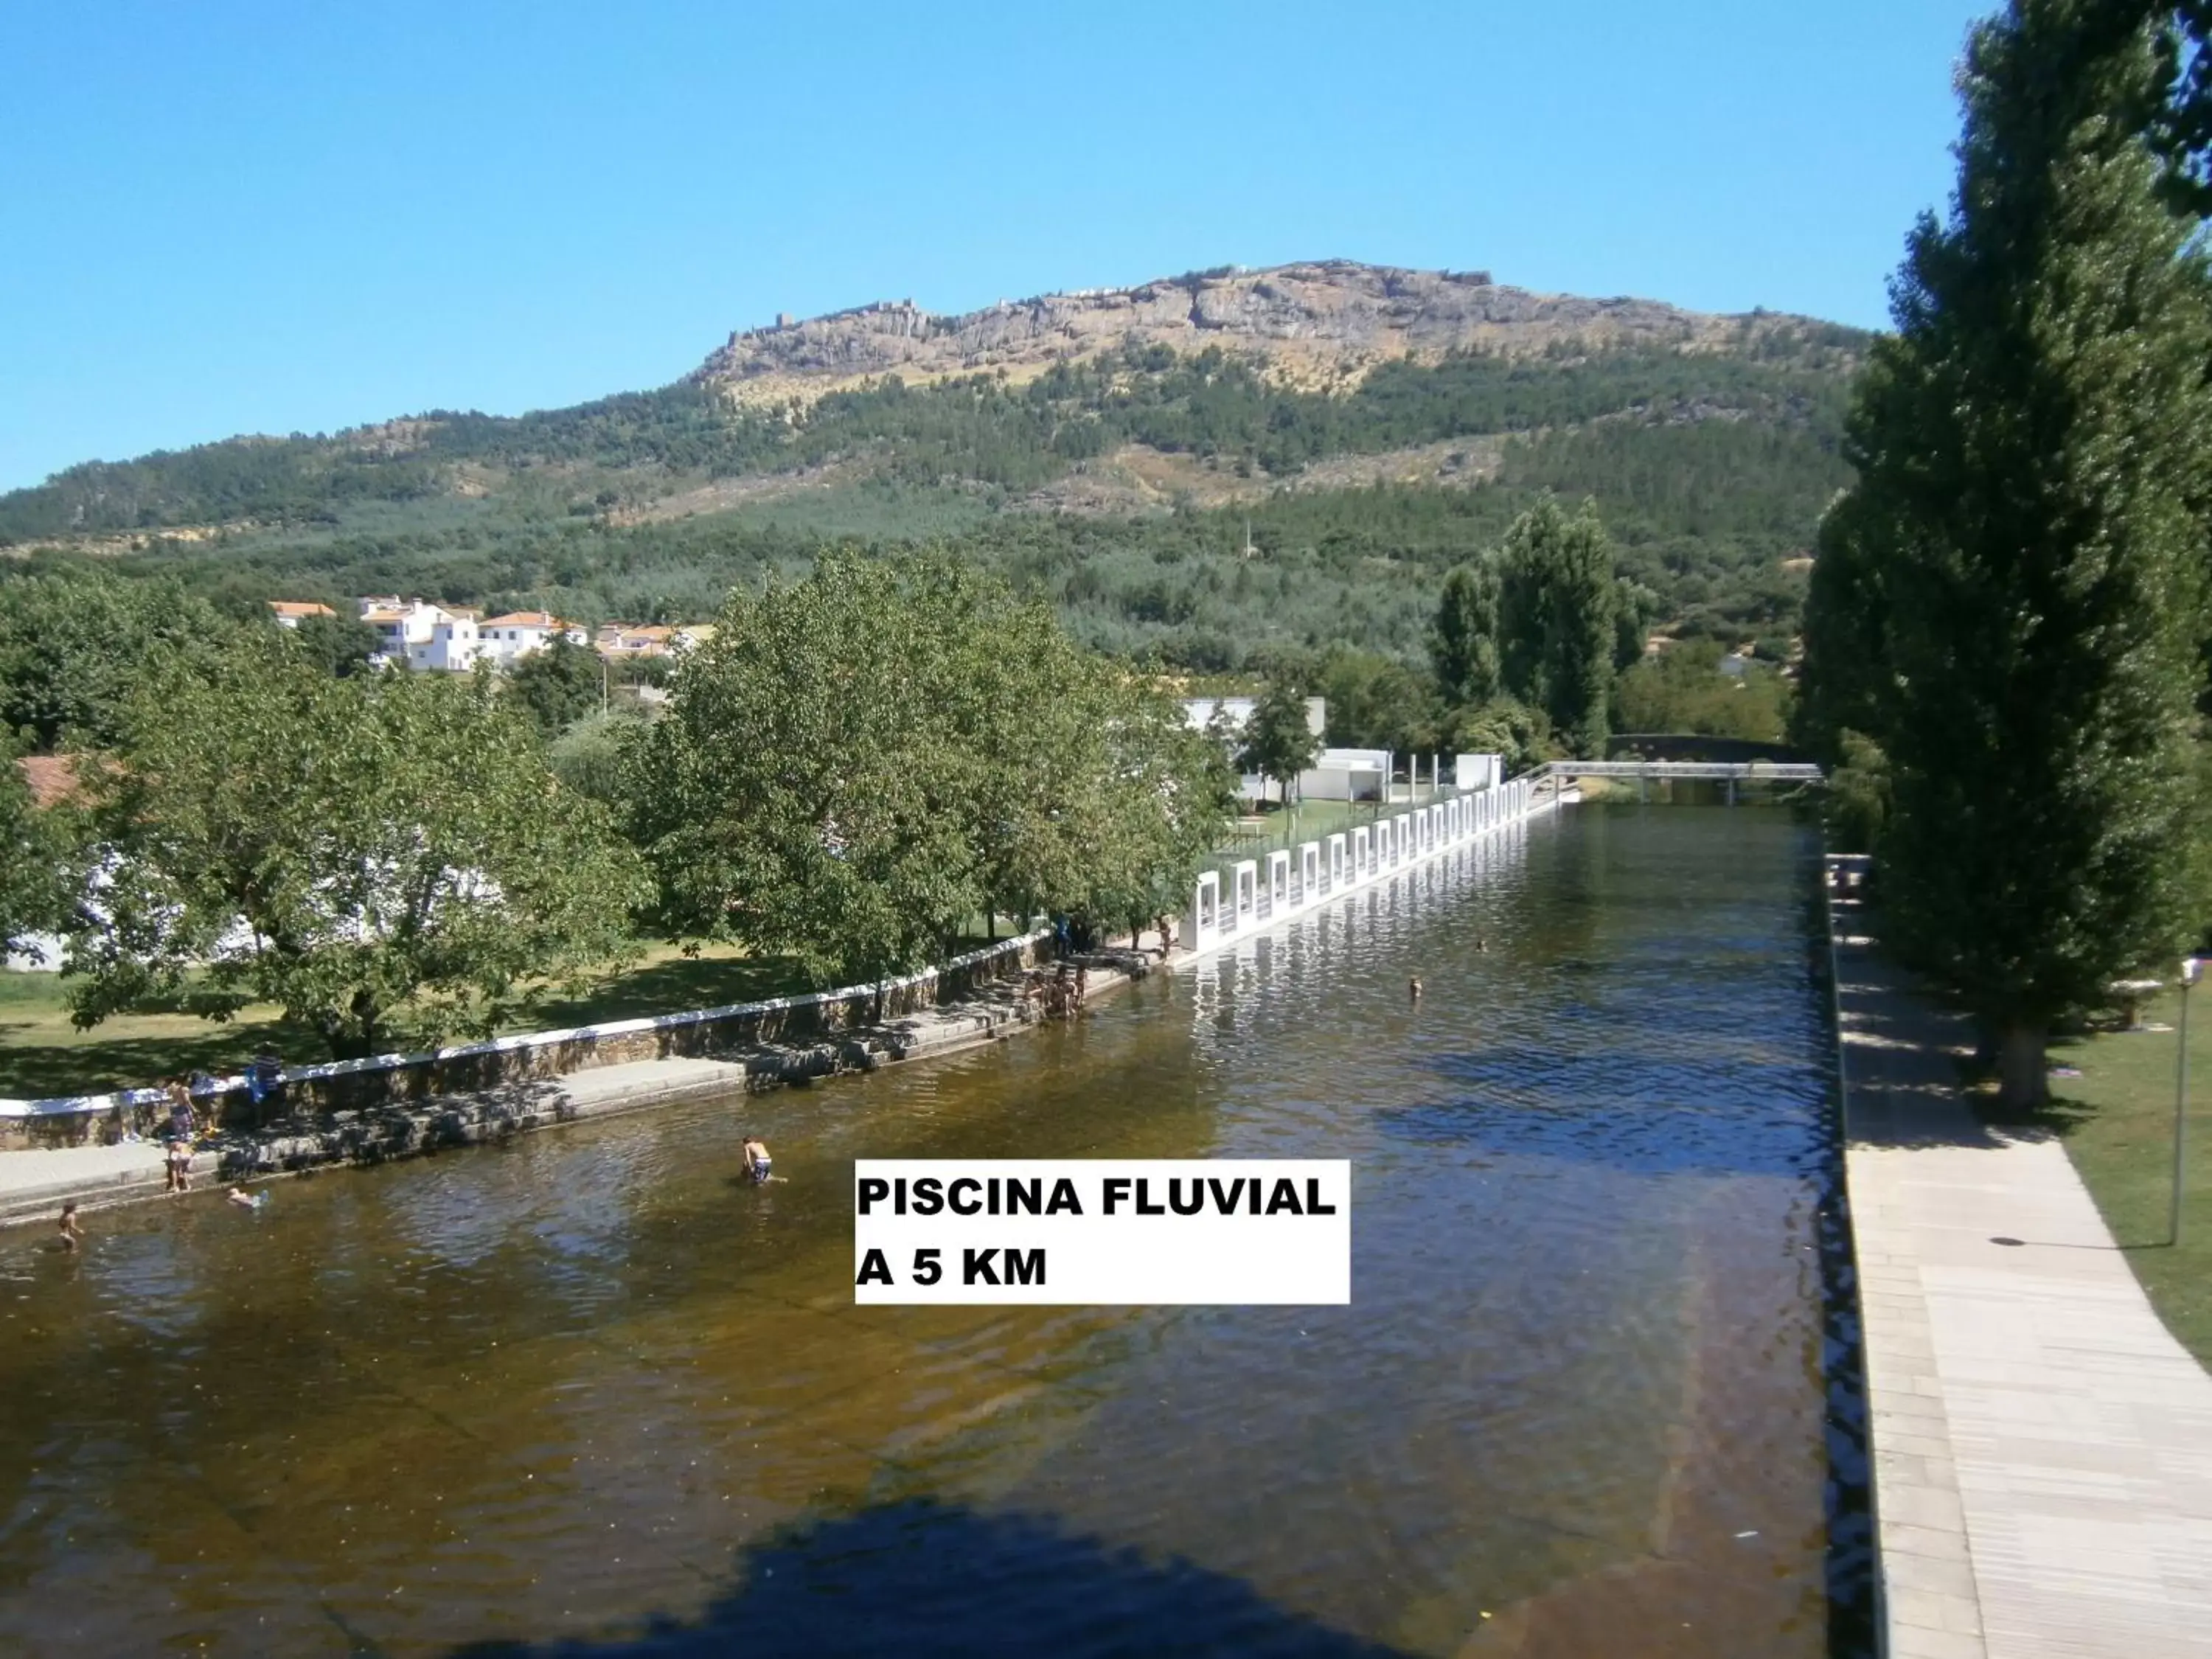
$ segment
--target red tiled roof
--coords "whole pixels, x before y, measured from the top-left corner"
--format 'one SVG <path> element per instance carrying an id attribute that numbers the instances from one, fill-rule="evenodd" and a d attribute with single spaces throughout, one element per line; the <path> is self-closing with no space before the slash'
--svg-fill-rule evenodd
<path id="1" fill-rule="evenodd" d="M 328 605 L 314 602 L 301 602 L 281 600 L 270 600 L 266 603 L 271 610 L 280 617 L 305 617 L 312 616 L 335 616 L 334 611 Z"/>

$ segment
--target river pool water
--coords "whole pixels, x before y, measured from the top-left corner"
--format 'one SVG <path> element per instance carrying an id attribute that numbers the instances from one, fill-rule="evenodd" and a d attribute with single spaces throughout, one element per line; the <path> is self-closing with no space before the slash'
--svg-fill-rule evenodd
<path id="1" fill-rule="evenodd" d="M 849 1653 L 1815 1656 L 1829 1652 L 1830 1462 L 1821 1216 L 1832 1173 L 1831 1051 L 1807 928 L 1818 837 L 1779 810 L 1591 805 L 1467 848 L 1215 960 L 1095 1002 L 1083 1022 L 911 1069 L 580 1126 L 489 1149 L 279 1184 L 258 1213 L 195 1199 L 95 1216 L 81 1258 L 53 1252 L 43 1231 L 0 1239 L 0 1650 L 38 1654 Z M 1209 1157 L 1352 1159 L 1353 1304 L 1308 1309 L 857 1308 L 852 1304 L 851 1164 L 854 1157 Z M 739 1126 L 766 1138 L 784 1181 L 758 1190 L 739 1181 Z"/>

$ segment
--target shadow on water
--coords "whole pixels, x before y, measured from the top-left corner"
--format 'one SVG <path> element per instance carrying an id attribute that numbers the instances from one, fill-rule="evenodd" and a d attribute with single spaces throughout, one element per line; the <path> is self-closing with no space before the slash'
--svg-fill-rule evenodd
<path id="1" fill-rule="evenodd" d="M 922 1498 L 808 1524 L 743 1554 L 735 1586 L 692 1622 L 655 1620 L 641 1634 L 604 1641 L 473 1644 L 452 1650 L 458 1659 L 580 1659 L 589 1656 L 830 1656 L 896 1653 L 910 1659 L 981 1654 L 1035 1656 L 1232 1654 L 1279 1659 L 1387 1659 L 1397 1651 L 1329 1628 L 1269 1603 L 1243 1583 L 1177 1559 L 1158 1561 L 1068 1533 L 1046 1517 L 983 1512 Z"/>

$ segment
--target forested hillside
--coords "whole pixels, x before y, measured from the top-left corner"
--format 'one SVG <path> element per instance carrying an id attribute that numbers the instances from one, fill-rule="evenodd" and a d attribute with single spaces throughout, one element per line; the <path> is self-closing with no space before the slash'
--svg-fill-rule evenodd
<path id="1" fill-rule="evenodd" d="M 1293 362 L 1279 341 L 1212 329 L 1196 351 L 1133 337 L 1088 356 L 908 381 L 884 374 L 776 402 L 741 396 L 706 373 L 663 389 L 512 418 L 441 411 L 327 437 L 239 439 L 122 463 L 90 462 L 0 499 L 0 544 L 33 565 L 94 556 L 127 571 L 170 572 L 232 604 L 393 591 L 503 609 L 545 606 L 584 620 L 702 617 L 732 585 L 805 563 L 824 542 L 951 542 L 1056 602 L 1078 636 L 1116 652 L 1200 669 L 1237 669 L 1257 647 L 1346 641 L 1417 655 L 1443 571 L 1487 545 L 1544 492 L 1595 500 L 1656 619 L 1731 641 L 1794 633 L 1815 519 L 1848 475 L 1836 452 L 1842 413 L 1865 337 L 1827 325 L 1764 316 L 1684 324 L 1678 336 L 1498 336 L 1420 356 L 1344 357 L 1317 375 L 1310 339 Z"/>

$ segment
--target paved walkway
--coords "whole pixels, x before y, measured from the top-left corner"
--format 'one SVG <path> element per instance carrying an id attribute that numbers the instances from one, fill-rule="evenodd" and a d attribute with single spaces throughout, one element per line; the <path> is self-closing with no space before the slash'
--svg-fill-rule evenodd
<path id="1" fill-rule="evenodd" d="M 77 1193 L 107 1184 L 125 1188 L 140 1182 L 161 1182 L 165 1148 L 158 1142 L 143 1141 L 116 1146 L 94 1146 L 0 1153 L 0 1200 L 37 1198 L 49 1194 Z"/>
<path id="2" fill-rule="evenodd" d="M 2047 1137 L 1983 1128 L 1954 1089 L 1956 1057 L 1972 1048 L 1965 1021 L 1932 1009 L 1873 951 L 1855 900 L 1839 894 L 1835 908 L 1847 1113 L 1847 1169 L 1860 1273 L 1881 1554 L 1891 1659 L 2033 1659 L 2112 1655 L 2133 1659 L 2212 1655 L 2212 1380 L 2159 1322 L 2059 1143 Z"/>

